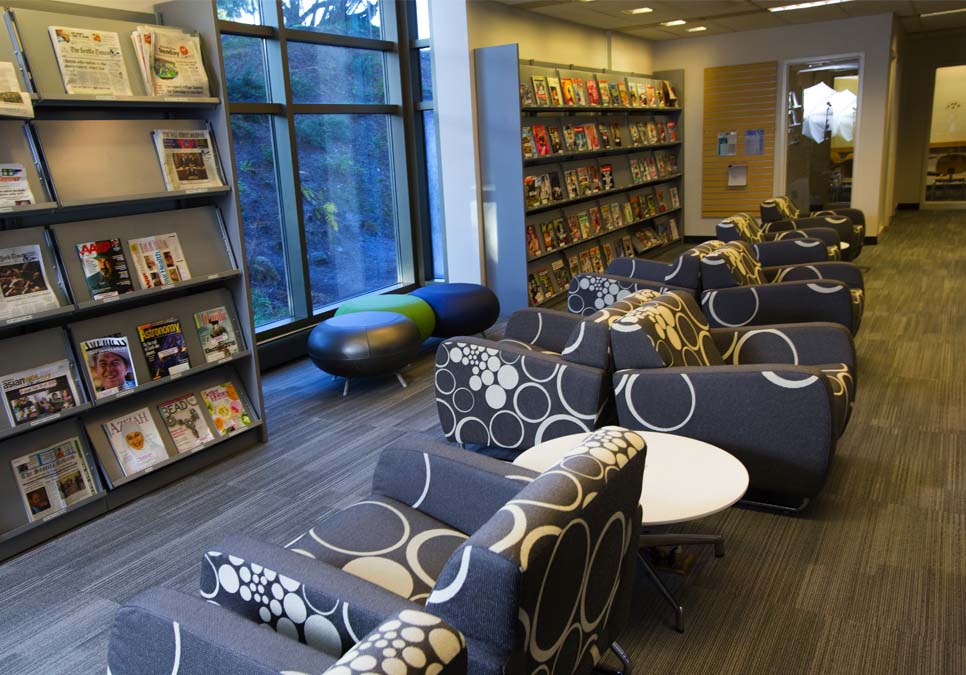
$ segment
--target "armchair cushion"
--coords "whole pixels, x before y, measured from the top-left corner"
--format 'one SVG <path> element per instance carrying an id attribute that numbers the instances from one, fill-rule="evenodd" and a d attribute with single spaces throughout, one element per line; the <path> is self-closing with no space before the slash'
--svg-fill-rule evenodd
<path id="1" fill-rule="evenodd" d="M 606 327 L 596 326 L 583 321 L 581 317 L 564 312 L 539 308 L 526 308 L 513 313 L 508 322 L 505 338 L 521 343 L 530 351 L 542 351 L 559 355 L 563 360 L 597 368 L 607 368 L 609 364 L 608 344 Z"/>
<path id="2" fill-rule="evenodd" d="M 660 294 L 667 287 L 666 283 L 619 276 L 615 273 L 610 272 L 606 274 L 590 273 L 582 273 L 572 277 L 568 291 L 568 310 L 573 314 L 587 316 L 612 305 L 636 293 L 650 290 Z"/>
<path id="3" fill-rule="evenodd" d="M 825 322 L 778 324 L 759 327 L 711 328 L 711 334 L 725 362 L 736 365 L 778 363 L 797 365 L 820 365 L 832 363 L 846 363 L 851 373 L 855 372 L 856 358 L 853 340 L 848 330 L 840 324 Z"/>
<path id="4" fill-rule="evenodd" d="M 709 290 L 703 293 L 701 302 L 710 325 L 716 327 L 730 327 L 819 321 L 840 323 L 854 334 L 858 329 L 861 317 L 861 307 L 847 285 L 838 281 L 821 280 L 817 281 L 799 281 Z"/>
<path id="5" fill-rule="evenodd" d="M 745 213 L 738 213 L 722 220 L 716 226 L 717 238 L 726 242 L 740 239 L 753 244 L 765 242 L 765 234 L 752 215 Z"/>
<path id="6" fill-rule="evenodd" d="M 787 281 L 816 280 L 824 279 L 841 281 L 847 284 L 850 288 L 863 289 L 864 283 L 863 276 L 860 269 L 852 263 L 829 261 L 809 264 L 798 264 L 768 267 L 763 268 L 763 273 L 767 280 L 776 283 Z"/>
<path id="7" fill-rule="evenodd" d="M 742 241 L 733 241 L 712 254 L 705 257 L 701 260 L 703 287 L 708 288 L 718 288 L 732 286 L 745 286 L 765 283 L 766 279 L 762 271 L 762 266 L 755 258 L 750 245 Z"/>

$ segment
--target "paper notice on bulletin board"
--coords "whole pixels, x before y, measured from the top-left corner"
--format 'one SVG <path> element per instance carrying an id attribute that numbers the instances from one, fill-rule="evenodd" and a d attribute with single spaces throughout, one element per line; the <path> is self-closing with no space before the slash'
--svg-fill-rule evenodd
<path id="1" fill-rule="evenodd" d="M 764 129 L 749 129 L 745 130 L 744 145 L 744 155 L 760 155 L 764 154 Z"/>
<path id="2" fill-rule="evenodd" d="M 747 186 L 748 182 L 748 165 L 729 165 L 728 170 L 728 187 L 740 187 Z"/>
<path id="3" fill-rule="evenodd" d="M 733 131 L 728 132 L 719 132 L 717 139 L 717 152 L 718 156 L 733 156 L 737 154 L 737 132 Z"/>

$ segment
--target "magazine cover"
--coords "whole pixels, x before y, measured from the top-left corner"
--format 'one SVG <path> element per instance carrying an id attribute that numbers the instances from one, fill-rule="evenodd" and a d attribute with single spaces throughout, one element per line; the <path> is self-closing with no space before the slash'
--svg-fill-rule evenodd
<path id="1" fill-rule="evenodd" d="M 541 251 L 539 241 L 536 234 L 535 229 L 533 224 L 526 224 L 526 240 L 528 253 L 528 257 L 532 258 L 540 255 Z"/>
<path id="2" fill-rule="evenodd" d="M 234 386 L 230 381 L 208 389 L 202 390 L 201 395 L 212 419 L 216 430 L 221 437 L 242 429 L 252 423 L 251 417 L 245 408 Z"/>
<path id="3" fill-rule="evenodd" d="M 535 176 L 524 176 L 524 187 L 526 208 L 534 208 L 540 206 L 540 197 L 539 186 L 537 183 Z"/>
<path id="4" fill-rule="evenodd" d="M 521 139 L 522 153 L 525 158 L 531 158 L 536 156 L 531 126 L 522 126 Z"/>
<path id="5" fill-rule="evenodd" d="M 543 125 L 533 125 L 532 130 L 536 150 L 538 156 L 547 156 L 551 154 L 551 149 L 547 134 L 546 127 Z"/>
<path id="6" fill-rule="evenodd" d="M 588 250 L 584 250 L 579 253 L 579 257 L 580 271 L 584 273 L 593 273 L 593 265 L 591 261 L 589 249 Z"/>
<path id="7" fill-rule="evenodd" d="M 624 225 L 630 225 L 634 220 L 634 216 L 632 208 L 630 202 L 623 202 L 621 206 L 623 214 L 623 219 Z"/>
<path id="8" fill-rule="evenodd" d="M 558 259 L 552 262 L 551 266 L 554 279 L 558 288 L 562 291 L 569 289 L 570 279 L 567 270 L 563 260 Z"/>
<path id="9" fill-rule="evenodd" d="M 611 164 L 600 164 L 601 189 L 606 191 L 613 190 L 615 187 L 613 172 L 613 168 Z"/>
<path id="10" fill-rule="evenodd" d="M 166 186 L 169 191 L 187 189 L 198 189 L 218 187 L 223 185 L 215 158 L 213 143 L 207 130 L 166 130 L 160 129 L 152 132 Z"/>
<path id="11" fill-rule="evenodd" d="M 576 104 L 574 89 L 573 80 L 569 78 L 561 78 L 561 84 L 564 104 L 568 106 L 572 106 Z"/>
<path id="12" fill-rule="evenodd" d="M 563 143 L 560 131 L 557 126 L 552 125 L 547 128 L 548 137 L 550 142 L 551 150 L 553 154 L 559 154 L 563 152 Z"/>
<path id="13" fill-rule="evenodd" d="M 560 81 L 557 77 L 551 76 L 546 77 L 549 97 L 551 105 L 554 106 L 559 107 L 563 105 L 563 101 Z"/>
<path id="14" fill-rule="evenodd" d="M 24 165 L 13 163 L 1 163 L 0 168 L 0 207 L 9 207 L 23 205 L 29 205 L 34 203 L 34 197 L 28 181 Z"/>
<path id="15" fill-rule="evenodd" d="M 59 304 L 48 282 L 43 264 L 40 246 L 35 244 L 0 249 L 0 319 L 24 316 L 57 308 Z"/>
<path id="16" fill-rule="evenodd" d="M 576 152 L 577 149 L 574 126 L 569 124 L 564 124 L 562 131 L 564 147 L 567 152 Z"/>
<path id="17" fill-rule="evenodd" d="M 75 381 L 72 376 L 69 360 L 65 359 L 6 375 L 0 380 L 6 412 L 11 426 L 17 426 L 76 406 L 78 399 Z"/>
<path id="18" fill-rule="evenodd" d="M 615 202 L 611 204 L 610 209 L 614 223 L 614 227 L 617 228 L 622 227 L 625 223 L 622 217 L 622 208 L 620 202 Z"/>
<path id="19" fill-rule="evenodd" d="M 187 394 L 178 398 L 159 404 L 158 410 L 177 448 L 179 453 L 189 452 L 197 449 L 214 440 L 214 436 L 206 421 L 195 394 Z"/>
<path id="20" fill-rule="evenodd" d="M 612 243 L 606 242 L 603 244 L 604 260 L 605 264 L 610 264 L 616 257 Z"/>
<path id="21" fill-rule="evenodd" d="M 581 235 L 580 239 L 586 239 L 592 237 L 593 235 L 589 218 L 587 212 L 580 212 L 577 216 Z"/>
<path id="22" fill-rule="evenodd" d="M 175 318 L 170 318 L 160 321 L 141 325 L 137 327 L 139 337 L 152 380 L 155 380 L 188 370 L 190 366 L 189 356 L 181 326 L 180 321 Z"/>
<path id="23" fill-rule="evenodd" d="M 601 233 L 603 228 L 602 222 L 599 210 L 597 207 L 591 207 L 589 210 L 590 223 L 592 231 L 595 235 Z"/>
<path id="24" fill-rule="evenodd" d="M 610 99 L 609 84 L 608 80 L 602 79 L 598 77 L 597 84 L 598 82 L 599 94 L 602 106 L 608 106 L 613 105 Z"/>
<path id="25" fill-rule="evenodd" d="M 669 188 L 669 194 L 672 208 L 680 208 L 680 199 L 678 189 L 675 185 Z"/>
<path id="26" fill-rule="evenodd" d="M 630 135 L 631 145 L 634 146 L 639 146 L 641 143 L 638 127 L 634 123 L 630 123 L 628 127 Z"/>
<path id="27" fill-rule="evenodd" d="M 599 93 L 597 81 L 593 78 L 586 79 L 586 85 L 589 105 L 594 106 L 599 106 L 601 102 L 601 98 Z"/>
<path id="28" fill-rule="evenodd" d="M 166 234 L 129 240 L 129 246 L 141 288 L 145 289 L 164 286 L 190 279 L 190 273 L 182 251 L 177 233 Z"/>
<path id="29" fill-rule="evenodd" d="M 678 142 L 677 124 L 674 120 L 669 120 L 666 125 L 670 142 Z"/>
<path id="30" fill-rule="evenodd" d="M 537 277 L 544 295 L 545 299 L 548 299 L 555 295 L 548 268 L 542 267 L 537 270 Z"/>
<path id="31" fill-rule="evenodd" d="M 568 256 L 568 264 L 569 272 L 571 277 L 575 276 L 580 273 L 580 268 L 577 254 L 572 254 Z"/>
<path id="32" fill-rule="evenodd" d="M 531 304 L 534 305 L 541 303 L 544 299 L 543 294 L 539 287 L 539 285 L 533 273 L 529 273 L 528 276 L 528 293 Z"/>
<path id="33" fill-rule="evenodd" d="M 51 25 L 48 30 L 64 85 L 67 94 L 132 96 L 132 94 L 117 32 L 99 31 Z"/>
<path id="34" fill-rule="evenodd" d="M 627 85 L 628 99 L 630 107 L 637 107 L 640 101 L 638 83 L 634 82 L 628 82 Z"/>
<path id="35" fill-rule="evenodd" d="M 580 195 L 580 189 L 577 171 L 573 169 L 569 169 L 564 172 L 567 194 L 569 199 L 577 199 Z"/>
<path id="36" fill-rule="evenodd" d="M 46 448 L 12 460 L 14 473 L 29 521 L 34 522 L 55 514 L 95 494 L 97 489 L 93 480 L 91 470 L 78 437 L 73 437 Z"/>
<path id="37" fill-rule="evenodd" d="M 581 152 L 590 150 L 590 146 L 585 128 L 581 125 L 573 126 L 574 143 L 576 151 Z"/>
<path id="38" fill-rule="evenodd" d="M 555 239 L 553 226 L 551 222 L 544 222 L 540 224 L 544 245 L 544 249 L 549 252 L 558 246 L 557 242 Z"/>
<path id="39" fill-rule="evenodd" d="M 593 150 L 597 150 L 601 147 L 597 132 L 597 129 L 595 124 L 591 122 L 583 125 L 584 132 L 588 141 L 589 149 Z"/>
<path id="40" fill-rule="evenodd" d="M 134 290 L 120 238 L 80 243 L 76 245 L 77 250 L 85 276 L 87 287 L 93 300 L 117 296 Z"/>
<path id="41" fill-rule="evenodd" d="M 552 203 L 553 199 L 553 192 L 551 183 L 548 174 L 543 174 L 535 176 L 535 188 L 537 192 L 540 206 Z"/>
<path id="42" fill-rule="evenodd" d="M 620 92 L 620 85 L 616 82 L 611 82 L 609 85 L 609 96 L 612 106 L 619 107 L 626 106 L 626 103 Z"/>
<path id="43" fill-rule="evenodd" d="M 577 174 L 579 190 L 582 196 L 592 194 L 594 191 L 591 184 L 589 168 L 585 166 L 577 168 Z"/>
<path id="44" fill-rule="evenodd" d="M 520 98 L 521 106 L 533 106 L 533 97 L 532 92 L 529 86 L 526 83 L 522 82 L 520 84 Z"/>
<path id="45" fill-rule="evenodd" d="M 610 132 L 607 124 L 601 123 L 599 126 L 599 132 L 601 147 L 604 149 L 609 149 L 611 146 L 610 136 Z"/>
<path id="46" fill-rule="evenodd" d="M 559 246 L 566 246 L 571 243 L 568 236 L 567 228 L 563 219 L 558 217 L 553 220 L 553 224 L 556 240 Z"/>
<path id="47" fill-rule="evenodd" d="M 548 175 L 551 192 L 551 201 L 554 202 L 560 201 L 564 199 L 563 189 L 561 182 L 559 173 L 555 171 L 551 171 Z"/>
<path id="48" fill-rule="evenodd" d="M 609 230 L 614 229 L 614 222 L 611 213 L 611 207 L 607 204 L 603 204 L 600 206 L 600 210 L 601 218 L 603 223 L 604 229 Z"/>
<path id="49" fill-rule="evenodd" d="M 103 426 L 124 475 L 128 476 L 151 467 L 158 463 L 168 459 L 168 455 L 154 421 L 148 408 L 142 408 L 131 413 L 107 422 Z"/>
<path id="50" fill-rule="evenodd" d="M 579 222 L 576 214 L 567 215 L 567 223 L 570 243 L 575 243 L 581 240 L 582 238 Z"/>
<path id="51" fill-rule="evenodd" d="M 103 398 L 137 386 L 137 381 L 131 358 L 127 337 L 120 334 L 113 335 L 82 341 L 80 345 L 96 398 Z"/>
<path id="52" fill-rule="evenodd" d="M 546 79 L 542 76 L 532 76 L 532 80 L 536 105 L 541 106 L 549 106 L 549 98 Z"/>
<path id="53" fill-rule="evenodd" d="M 612 123 L 610 130 L 610 136 L 612 140 L 614 147 L 622 147 L 622 139 L 620 129 L 620 125 L 617 123 Z"/>
<path id="54" fill-rule="evenodd" d="M 34 118 L 34 113 L 31 95 L 21 90 L 21 86 L 13 63 L 9 61 L 0 61 L 0 116 L 6 116 L 26 118 Z"/>

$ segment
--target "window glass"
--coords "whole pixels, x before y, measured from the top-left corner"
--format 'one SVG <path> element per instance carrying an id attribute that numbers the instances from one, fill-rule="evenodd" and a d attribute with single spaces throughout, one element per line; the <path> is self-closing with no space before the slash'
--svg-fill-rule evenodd
<path id="1" fill-rule="evenodd" d="M 259 7 L 260 5 L 259 0 L 218 0 L 216 1 L 218 19 L 253 25 L 258 25 L 262 23 L 261 20 Z"/>
<path id="2" fill-rule="evenodd" d="M 379 0 L 283 0 L 282 6 L 284 27 L 293 28 L 357 37 L 382 39 L 381 20 Z"/>
<path id="3" fill-rule="evenodd" d="M 235 153 L 235 173 L 237 182 L 253 308 L 256 328 L 292 317 L 291 300 L 287 272 L 287 259 L 282 233 L 282 226 L 279 209 L 277 177 L 271 116 L 232 114 L 231 123 Z"/>
<path id="4" fill-rule="evenodd" d="M 424 48 L 419 50 L 419 67 L 421 94 L 421 101 L 429 101 L 433 100 L 432 72 L 431 65 L 431 55 L 432 53 L 430 48 Z"/>
<path id="5" fill-rule="evenodd" d="M 429 0 L 416 0 L 417 37 L 417 39 L 428 39 L 430 36 L 429 13 Z"/>
<path id="6" fill-rule="evenodd" d="M 326 115 L 296 115 L 295 122 L 305 234 L 313 309 L 319 309 L 350 297 L 392 286 L 399 280 L 391 150 L 388 116 L 379 114 L 362 115 L 330 114 Z"/>
<path id="7" fill-rule="evenodd" d="M 432 275 L 434 279 L 445 279 L 445 262 L 444 245 L 439 183 L 439 170 L 436 137 L 435 110 L 426 110 L 422 112 L 424 135 L 425 161 L 426 166 L 430 224 L 430 234 L 432 253 Z"/>
<path id="8" fill-rule="evenodd" d="M 230 64 L 225 73 L 229 102 L 268 102 L 263 41 L 259 38 L 222 34 L 223 55 L 226 64 Z"/>
<path id="9" fill-rule="evenodd" d="M 288 44 L 292 96 L 295 103 L 314 103 L 318 104 L 333 103 L 381 104 L 386 103 L 385 58 L 382 52 L 370 50 L 292 42 Z"/>

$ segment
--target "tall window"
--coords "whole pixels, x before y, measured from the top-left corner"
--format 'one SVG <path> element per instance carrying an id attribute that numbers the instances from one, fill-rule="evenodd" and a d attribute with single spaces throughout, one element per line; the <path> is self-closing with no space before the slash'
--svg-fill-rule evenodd
<path id="1" fill-rule="evenodd" d="M 353 296 L 401 287 L 416 282 L 418 256 L 413 223 L 421 224 L 424 176 L 409 176 L 407 157 L 422 153 L 422 138 L 415 139 L 411 68 L 399 58 L 408 54 L 415 11 L 414 3 L 391 0 L 217 0 L 233 133 L 235 157 L 256 326 L 261 337 L 269 337 L 314 323 L 315 317 Z M 416 162 L 417 173 L 425 172 L 426 165 Z"/>

